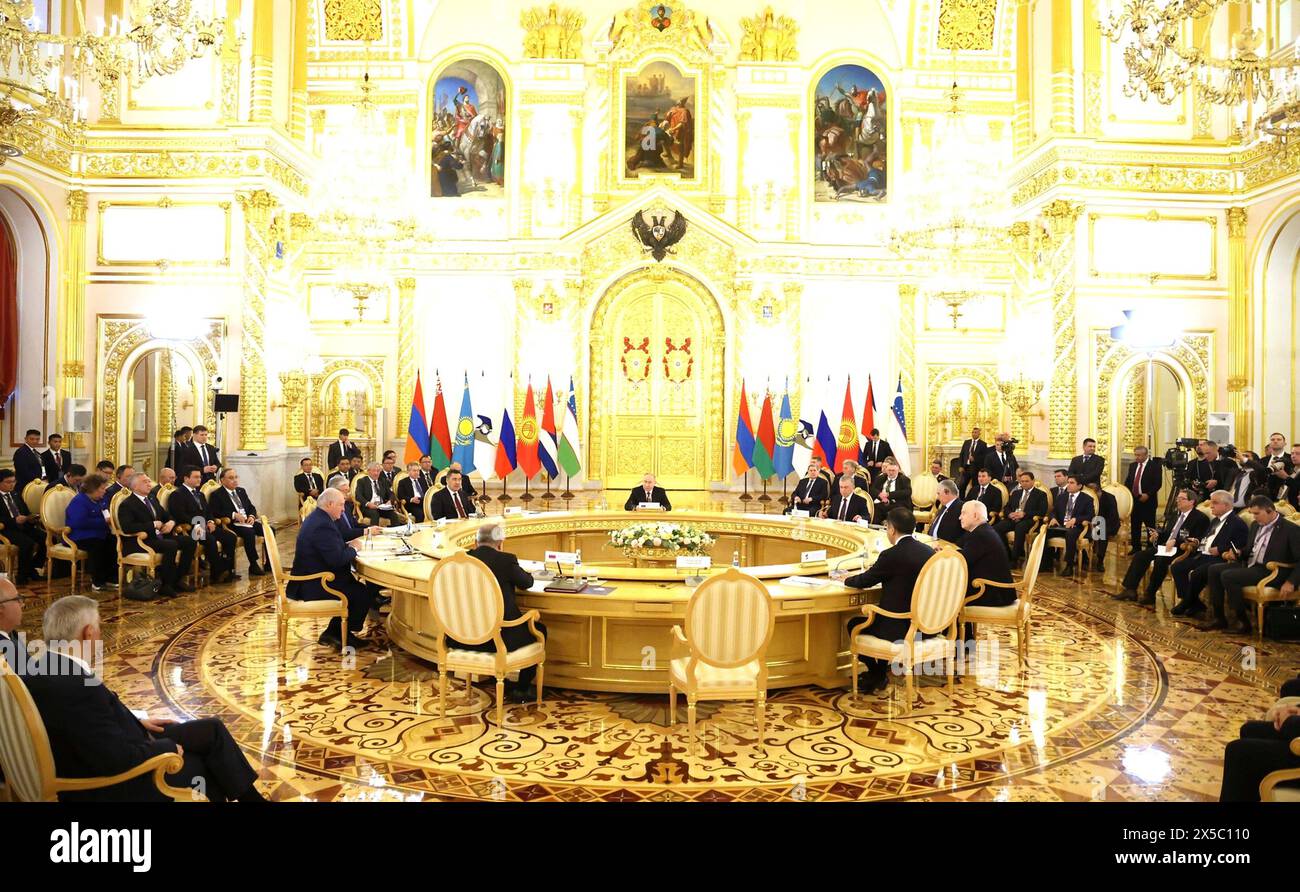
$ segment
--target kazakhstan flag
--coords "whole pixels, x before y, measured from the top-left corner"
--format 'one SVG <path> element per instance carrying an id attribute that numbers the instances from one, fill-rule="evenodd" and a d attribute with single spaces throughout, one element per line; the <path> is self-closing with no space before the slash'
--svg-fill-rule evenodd
<path id="1" fill-rule="evenodd" d="M 475 446 L 476 420 L 471 407 L 471 398 L 466 371 L 462 400 L 455 435 L 452 453 L 452 461 L 460 463 L 463 474 L 468 475 L 475 470 L 474 456 Z"/>

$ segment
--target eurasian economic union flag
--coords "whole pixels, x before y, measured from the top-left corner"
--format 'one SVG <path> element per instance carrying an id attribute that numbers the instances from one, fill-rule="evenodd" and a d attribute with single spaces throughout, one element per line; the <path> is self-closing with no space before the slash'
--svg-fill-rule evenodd
<path id="1" fill-rule="evenodd" d="M 773 464 L 776 475 L 782 479 L 794 471 L 793 456 L 795 437 L 797 433 L 797 425 L 793 418 L 788 392 L 788 381 L 787 379 L 786 392 L 783 396 L 780 413 L 780 418 L 777 425 L 775 447 L 773 458 Z"/>
<path id="2" fill-rule="evenodd" d="M 452 462 L 460 462 L 463 474 L 467 475 L 474 471 L 476 466 L 474 460 L 476 427 L 471 405 L 471 398 L 466 371 L 462 399 L 452 452 Z"/>

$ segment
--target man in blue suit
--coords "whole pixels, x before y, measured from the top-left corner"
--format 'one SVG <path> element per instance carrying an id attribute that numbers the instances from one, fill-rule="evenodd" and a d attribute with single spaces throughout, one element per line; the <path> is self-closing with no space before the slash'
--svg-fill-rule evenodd
<path id="1" fill-rule="evenodd" d="M 345 540 L 337 524 L 344 511 L 345 501 L 342 493 L 335 489 L 327 489 L 317 502 L 317 509 L 308 516 L 298 534 L 291 576 L 306 576 L 327 571 L 334 573 L 334 581 L 328 584 L 347 598 L 348 610 L 349 639 L 359 649 L 369 643 L 354 636 L 361 631 L 378 592 L 377 587 L 357 580 L 352 574 L 352 564 L 356 557 L 356 551 Z M 336 597 L 323 588 L 321 579 L 305 581 L 291 581 L 287 587 L 287 597 L 298 600 L 322 600 Z M 342 650 L 341 620 L 335 616 L 320 637 L 317 643 Z"/>

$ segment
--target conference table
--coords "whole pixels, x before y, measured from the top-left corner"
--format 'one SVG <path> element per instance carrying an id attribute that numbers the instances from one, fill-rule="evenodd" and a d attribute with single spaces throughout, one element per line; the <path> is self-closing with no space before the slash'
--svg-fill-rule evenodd
<path id="1" fill-rule="evenodd" d="M 547 630 L 545 671 L 548 685 L 579 690 L 637 693 L 666 691 L 672 627 L 683 622 L 688 601 L 701 575 L 720 572 L 734 563 L 766 584 L 776 605 L 775 631 L 767 653 L 770 688 L 812 684 L 831 688 L 847 684 L 849 659 L 845 621 L 878 598 L 879 591 L 851 589 L 832 577 L 869 566 L 888 544 L 884 531 L 861 524 L 770 515 L 681 510 L 655 517 L 618 511 L 571 511 L 511 514 L 416 526 L 406 535 L 371 536 L 358 542 L 358 576 L 391 592 L 392 602 L 387 629 L 390 641 L 411 654 L 436 663 L 439 629 L 428 601 L 431 575 L 442 557 L 473 548 L 480 524 L 503 523 L 506 534 L 505 549 L 517 556 L 526 570 L 555 573 L 556 562 L 545 563 L 547 552 L 566 554 L 563 575 L 573 576 L 572 555 L 581 553 L 581 573 L 590 583 L 583 592 L 546 592 L 547 579 L 515 594 L 520 610 L 536 609 Z M 609 543 L 609 532 L 648 520 L 696 526 L 713 536 L 710 570 L 683 569 L 673 559 L 631 558 Z"/>

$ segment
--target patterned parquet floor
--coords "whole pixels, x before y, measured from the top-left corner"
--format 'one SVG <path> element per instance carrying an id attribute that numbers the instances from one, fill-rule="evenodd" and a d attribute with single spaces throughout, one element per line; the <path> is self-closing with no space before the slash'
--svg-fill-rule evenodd
<path id="1" fill-rule="evenodd" d="M 941 679 L 920 679 L 915 707 L 902 711 L 902 687 L 854 701 L 846 689 L 801 688 L 772 692 L 759 740 L 750 703 L 701 704 L 699 742 L 688 747 L 684 703 L 678 724 L 668 722 L 667 697 L 586 693 L 548 689 L 542 706 L 512 703 L 498 726 L 488 683 L 466 690 L 458 679 L 446 717 L 438 716 L 437 669 L 394 648 L 360 651 L 351 665 L 314 643 L 319 628 L 311 620 L 292 623 L 289 659 L 278 661 L 269 579 L 245 579 L 167 602 L 138 604 L 101 595 L 108 681 L 129 705 L 183 717 L 222 716 L 259 772 L 262 791 L 276 800 L 881 800 L 1210 800 L 1218 796 L 1223 747 L 1243 721 L 1262 715 L 1281 680 L 1300 672 L 1300 645 L 1201 633 L 1168 617 L 1166 600 L 1153 611 L 1109 599 L 1128 560 L 1111 552 L 1105 570 L 1080 581 L 1040 576 L 1029 671 L 1018 673 L 1010 636 L 983 640 L 981 654 L 950 695 Z M 27 606 L 26 626 L 36 630 L 46 597 L 43 583 L 30 591 L 42 599 Z M 51 596 L 67 593 L 67 580 L 55 580 Z"/>

